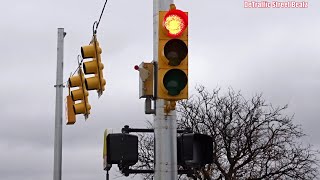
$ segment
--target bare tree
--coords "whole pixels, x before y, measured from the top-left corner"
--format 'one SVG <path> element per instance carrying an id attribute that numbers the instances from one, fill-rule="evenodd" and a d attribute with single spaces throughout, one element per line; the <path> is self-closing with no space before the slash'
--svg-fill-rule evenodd
<path id="1" fill-rule="evenodd" d="M 149 170 L 151 169 L 154 170 L 154 135 L 149 133 L 138 133 L 138 140 L 139 138 L 138 145 L 138 150 L 139 154 L 138 159 L 138 163 L 135 165 L 134 165 L 132 169 Z M 145 174 L 141 177 L 143 177 L 143 180 L 149 180 L 153 179 L 154 176 L 153 173 L 149 173 L 151 174 Z M 147 127 L 148 129 L 152 129 L 152 123 L 148 121 L 147 122 Z"/>
<path id="2" fill-rule="evenodd" d="M 186 100 L 179 102 L 177 107 L 178 117 L 178 129 L 191 128 L 194 132 L 211 135 L 213 138 L 213 163 L 197 171 L 191 179 L 223 179 L 227 180 L 244 179 L 250 180 L 269 179 L 299 179 L 303 180 L 314 179 L 318 178 L 318 151 L 313 150 L 311 146 L 302 144 L 301 139 L 305 135 L 299 125 L 294 125 L 292 117 L 284 115 L 284 110 L 287 109 L 287 105 L 282 107 L 274 107 L 263 100 L 262 95 L 257 95 L 248 100 L 243 97 L 240 92 L 229 89 L 226 95 L 220 95 L 219 89 L 209 92 L 202 86 L 196 88 L 197 94 Z M 140 147 L 140 157 L 141 165 L 145 167 L 153 163 L 153 151 L 152 154 L 145 152 L 151 149 L 147 145 Z M 143 137 L 145 141 L 153 142 L 153 138 L 149 139 Z M 189 177 L 181 176 L 180 179 L 189 179 Z M 145 177 L 146 180 L 151 177 Z"/>

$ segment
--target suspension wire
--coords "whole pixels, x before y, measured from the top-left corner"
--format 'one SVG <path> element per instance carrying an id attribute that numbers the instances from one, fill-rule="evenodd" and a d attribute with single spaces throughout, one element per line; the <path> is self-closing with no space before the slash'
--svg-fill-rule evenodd
<path id="1" fill-rule="evenodd" d="M 75 71 L 70 73 L 70 76 L 69 77 L 70 77 L 74 76 L 81 66 L 83 62 L 83 57 L 82 59 L 81 55 L 79 55 L 77 56 L 78 64 L 78 65 Z M 68 77 L 68 80 L 62 83 L 62 85 L 63 85 L 67 84 L 69 79 Z"/>
<path id="2" fill-rule="evenodd" d="M 94 27 L 94 32 L 92 33 L 96 34 L 97 32 L 97 30 L 101 20 L 103 14 L 107 3 L 107 0 L 106 0 L 104 4 L 103 8 L 100 15 L 99 20 L 94 22 L 94 26 L 96 23 L 95 29 Z"/>
<path id="3" fill-rule="evenodd" d="M 93 34 L 96 34 L 97 32 L 97 30 L 101 20 L 103 14 L 108 0 L 105 1 L 105 2 L 99 18 L 99 20 L 94 22 L 93 27 Z M 77 60 L 78 58 L 78 67 L 76 69 L 73 73 L 71 73 L 70 77 L 74 75 L 75 75 L 75 74 L 79 69 L 81 66 L 83 62 L 83 58 L 80 56 L 82 55 L 78 55 Z M 66 84 L 68 81 L 69 80 L 65 81 L 62 85 Z M 81 60 L 79 60 L 80 59 L 81 57 Z"/>
<path id="4" fill-rule="evenodd" d="M 72 76 L 78 71 L 81 66 L 83 62 L 83 59 L 80 54 L 79 56 L 78 54 L 77 58 L 78 62 L 78 66 L 76 70 L 73 72 L 71 76 Z"/>

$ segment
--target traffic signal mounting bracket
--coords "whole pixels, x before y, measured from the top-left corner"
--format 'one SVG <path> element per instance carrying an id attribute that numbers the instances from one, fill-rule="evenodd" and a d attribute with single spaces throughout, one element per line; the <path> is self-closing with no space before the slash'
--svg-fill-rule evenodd
<path id="1" fill-rule="evenodd" d="M 105 140 L 104 145 L 104 152 L 105 152 L 104 156 L 109 157 L 105 159 L 108 161 L 106 163 L 104 158 L 104 163 L 108 165 L 107 169 L 104 165 L 104 170 L 109 171 L 113 164 L 118 164 L 119 169 L 126 177 L 131 174 L 154 173 L 154 169 L 146 169 L 142 170 L 136 169 L 130 169 L 130 166 L 134 165 L 133 157 L 135 157 L 135 151 L 132 155 L 129 152 L 127 147 L 124 151 L 123 147 L 128 145 L 126 144 L 128 143 L 132 144 L 130 146 L 136 145 L 137 142 L 135 138 L 137 136 L 128 134 L 132 132 L 139 133 L 154 133 L 154 129 L 148 129 L 130 128 L 126 125 L 122 128 L 121 133 L 113 134 L 105 134 L 104 136 Z M 178 174 L 187 174 L 188 177 L 192 177 L 197 169 L 193 167 L 186 167 L 178 170 Z M 177 133 L 187 134 L 193 132 L 189 127 L 184 130 L 177 130 Z M 114 157 L 107 153 L 112 153 L 115 155 Z"/>
<path id="2" fill-rule="evenodd" d="M 175 110 L 176 106 L 176 101 L 165 101 L 164 110 L 164 112 L 167 114 L 171 112 L 169 111 Z"/>

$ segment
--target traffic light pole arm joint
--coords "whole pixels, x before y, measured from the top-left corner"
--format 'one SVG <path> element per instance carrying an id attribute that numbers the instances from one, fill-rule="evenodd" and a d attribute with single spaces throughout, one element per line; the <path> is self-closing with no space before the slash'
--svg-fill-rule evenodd
<path id="1" fill-rule="evenodd" d="M 57 85 L 54 85 L 54 87 L 60 87 L 65 88 L 65 85 L 61 84 Z"/>
<path id="2" fill-rule="evenodd" d="M 124 128 L 122 128 L 121 132 L 124 133 L 136 132 L 149 133 L 153 133 L 154 131 L 154 129 L 147 129 L 133 128 L 129 128 L 129 126 L 127 125 L 125 125 Z M 187 128 L 183 130 L 177 130 L 177 133 L 192 133 L 192 130 L 189 128 Z"/>
<path id="3" fill-rule="evenodd" d="M 141 170 L 137 169 L 129 169 L 129 168 L 127 169 L 125 168 L 121 170 L 123 174 L 127 175 L 128 176 L 130 174 L 149 174 L 154 173 L 154 170 L 152 169 Z M 185 169 L 187 170 L 182 169 L 184 170 L 178 170 L 178 174 L 185 174 L 190 175 L 188 174 L 193 175 L 191 174 L 195 172 L 191 169 Z"/>

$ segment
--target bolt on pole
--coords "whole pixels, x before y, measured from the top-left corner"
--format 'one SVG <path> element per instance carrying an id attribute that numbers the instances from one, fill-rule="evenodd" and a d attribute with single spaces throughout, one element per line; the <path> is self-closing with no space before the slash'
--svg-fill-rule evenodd
<path id="1" fill-rule="evenodd" d="M 174 110 L 167 114 L 164 113 L 164 100 L 160 99 L 156 99 L 156 114 L 154 117 L 154 122 L 155 148 L 155 172 L 154 176 L 155 180 L 176 180 L 178 175 L 177 166 L 177 132 L 176 111 Z M 153 60 L 158 62 L 158 35 L 159 11 L 165 11 L 169 10 L 170 4 L 173 4 L 173 0 L 154 0 L 153 3 Z"/>

